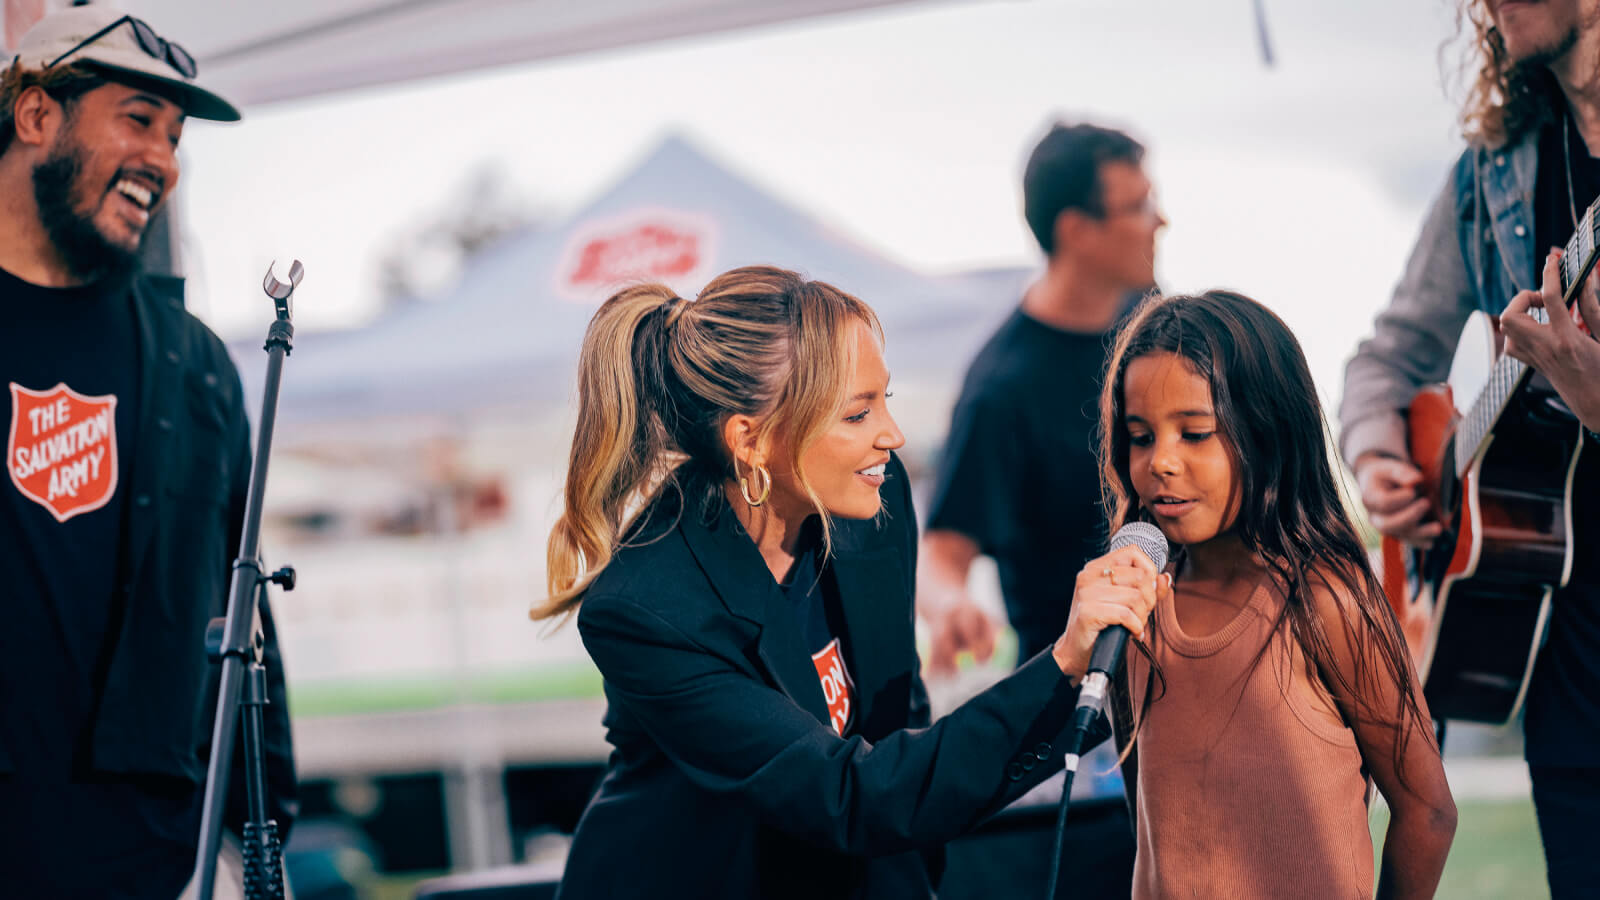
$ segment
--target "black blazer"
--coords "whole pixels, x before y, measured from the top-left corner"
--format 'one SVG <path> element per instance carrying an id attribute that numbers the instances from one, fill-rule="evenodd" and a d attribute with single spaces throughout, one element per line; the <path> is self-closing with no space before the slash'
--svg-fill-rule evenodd
<path id="1" fill-rule="evenodd" d="M 579 634 L 606 680 L 608 741 L 614 746 L 607 774 L 579 824 L 558 897 L 564 900 L 591 898 L 929 897 L 942 865 L 942 843 L 968 830 L 1061 766 L 1053 747 L 1067 724 L 1077 694 L 1047 652 L 931 726 L 912 633 L 916 530 L 907 476 L 898 460 L 892 460 L 884 487 L 885 511 L 873 522 L 836 521 L 834 556 L 823 571 L 837 588 L 845 626 L 841 642 L 856 689 L 856 727 L 843 739 L 833 732 L 821 686 L 792 607 L 724 501 L 708 514 L 668 498 L 654 504 L 644 534 L 618 553 L 587 592 L 578 615 Z"/>

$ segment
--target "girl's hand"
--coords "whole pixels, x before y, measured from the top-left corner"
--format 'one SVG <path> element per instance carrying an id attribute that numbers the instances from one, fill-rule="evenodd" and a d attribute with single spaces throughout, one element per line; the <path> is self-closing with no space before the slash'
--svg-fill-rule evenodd
<path id="1" fill-rule="evenodd" d="M 1143 638 L 1146 623 L 1158 600 L 1166 596 L 1172 589 L 1171 577 L 1158 571 L 1149 556 L 1135 546 L 1128 546 L 1089 562 L 1077 576 L 1066 629 L 1053 647 L 1053 655 L 1062 672 L 1077 682 L 1085 676 L 1095 639 L 1104 628 L 1115 625 L 1126 627 L 1133 638 Z"/>

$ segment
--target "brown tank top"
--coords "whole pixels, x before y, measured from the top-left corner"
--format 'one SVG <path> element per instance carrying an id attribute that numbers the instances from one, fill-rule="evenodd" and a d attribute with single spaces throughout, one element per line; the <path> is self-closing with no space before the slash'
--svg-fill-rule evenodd
<path id="1" fill-rule="evenodd" d="M 1286 628 L 1274 635 L 1272 627 L 1285 604 L 1282 596 L 1264 579 L 1235 618 L 1216 633 L 1197 637 L 1182 633 L 1170 598 L 1160 604 L 1150 636 L 1152 652 L 1165 678 L 1165 694 L 1158 679 L 1152 688 L 1156 693 L 1137 738 L 1137 848 L 1133 898 L 1371 898 L 1374 891 L 1373 852 L 1368 821 L 1368 787 L 1355 738 L 1320 679 L 1307 675 L 1305 656 Z M 1147 690 L 1148 661 L 1131 647 L 1128 654 L 1133 708 L 1137 715 Z"/>

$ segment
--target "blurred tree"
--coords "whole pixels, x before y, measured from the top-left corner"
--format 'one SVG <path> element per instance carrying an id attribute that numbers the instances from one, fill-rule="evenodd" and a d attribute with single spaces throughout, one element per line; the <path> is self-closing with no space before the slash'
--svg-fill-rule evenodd
<path id="1" fill-rule="evenodd" d="M 388 308 L 434 295 L 456 278 L 468 259 L 512 233 L 538 229 L 547 217 L 516 188 L 502 163 L 487 159 L 469 170 L 444 203 L 416 218 L 416 223 L 396 232 L 386 243 L 386 248 L 379 254 L 377 277 L 381 304 Z"/>

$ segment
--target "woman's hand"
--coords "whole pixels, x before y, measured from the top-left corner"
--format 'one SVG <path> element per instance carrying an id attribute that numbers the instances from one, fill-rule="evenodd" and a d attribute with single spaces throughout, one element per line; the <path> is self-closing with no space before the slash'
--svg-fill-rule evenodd
<path id="1" fill-rule="evenodd" d="M 1149 556 L 1135 546 L 1128 546 L 1090 561 L 1077 576 L 1066 631 L 1054 644 L 1053 655 L 1062 672 L 1078 682 L 1085 676 L 1096 636 L 1106 627 L 1117 625 L 1127 628 L 1132 637 L 1142 638 L 1148 618 L 1158 600 L 1171 591 L 1171 577 L 1158 571 Z"/>

